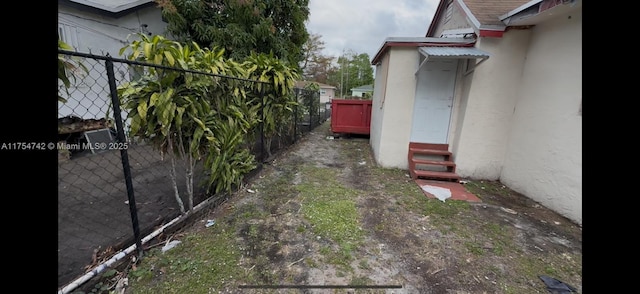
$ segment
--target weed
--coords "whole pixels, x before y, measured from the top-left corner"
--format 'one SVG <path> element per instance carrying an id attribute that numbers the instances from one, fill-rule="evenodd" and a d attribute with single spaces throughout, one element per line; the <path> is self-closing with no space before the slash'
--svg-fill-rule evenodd
<path id="1" fill-rule="evenodd" d="M 328 256 L 331 252 L 331 248 L 328 246 L 322 246 L 319 251 L 321 255 Z"/>
<path id="2" fill-rule="evenodd" d="M 373 280 L 365 276 L 356 276 L 358 277 L 353 277 L 351 280 L 350 285 L 358 285 L 360 286 L 373 284 Z"/>
<path id="3" fill-rule="evenodd" d="M 362 269 L 369 269 L 371 268 L 367 261 L 367 260 L 362 259 L 359 263 L 359 268 Z"/>
<path id="4" fill-rule="evenodd" d="M 311 268 L 317 268 L 318 266 L 316 262 L 311 258 L 305 258 L 304 261 L 305 265 L 306 265 Z"/>
<path id="5" fill-rule="evenodd" d="M 476 242 L 475 242 L 468 241 L 464 243 L 466 248 L 472 253 L 479 256 L 483 255 L 485 253 L 483 248 L 482 245 L 481 245 Z"/>

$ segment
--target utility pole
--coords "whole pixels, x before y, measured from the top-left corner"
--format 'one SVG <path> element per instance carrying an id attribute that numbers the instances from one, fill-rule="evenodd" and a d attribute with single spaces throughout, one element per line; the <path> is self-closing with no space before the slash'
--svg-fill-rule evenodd
<path id="1" fill-rule="evenodd" d="M 347 60 L 346 63 L 347 61 L 347 74 L 346 79 L 345 92 L 348 92 L 349 90 L 348 88 L 349 84 L 349 74 L 350 68 L 349 70 L 350 63 L 351 62 Z"/>
<path id="2" fill-rule="evenodd" d="M 343 60 L 341 66 L 341 75 L 340 90 L 340 94 L 341 98 L 344 98 L 343 90 L 344 86 L 344 54 L 344 50 L 343 48 L 342 56 Z"/>

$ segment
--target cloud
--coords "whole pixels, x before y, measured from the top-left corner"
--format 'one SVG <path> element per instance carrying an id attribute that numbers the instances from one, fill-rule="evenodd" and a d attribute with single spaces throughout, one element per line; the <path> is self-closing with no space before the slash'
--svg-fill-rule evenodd
<path id="1" fill-rule="evenodd" d="M 336 57 L 340 55 L 345 51 L 351 50 L 356 53 L 366 53 L 372 58 L 387 37 L 420 37 L 425 35 L 438 4 L 438 0 L 397 0 L 393 1 L 381 0 L 310 0 L 309 6 L 310 10 L 310 16 L 307 22 L 308 32 L 322 35 L 321 40 L 325 42 L 324 54 Z"/>

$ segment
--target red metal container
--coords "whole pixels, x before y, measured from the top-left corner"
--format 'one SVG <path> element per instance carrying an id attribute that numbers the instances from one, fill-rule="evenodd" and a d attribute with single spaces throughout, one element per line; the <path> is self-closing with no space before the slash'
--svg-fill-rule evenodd
<path id="1" fill-rule="evenodd" d="M 372 100 L 335 99 L 332 100 L 331 121 L 331 131 L 334 133 L 340 133 L 359 134 L 370 135 L 370 128 L 372 104 Z"/>

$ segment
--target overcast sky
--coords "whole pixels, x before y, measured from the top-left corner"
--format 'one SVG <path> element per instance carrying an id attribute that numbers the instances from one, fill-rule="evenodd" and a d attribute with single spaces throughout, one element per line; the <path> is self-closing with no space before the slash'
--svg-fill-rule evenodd
<path id="1" fill-rule="evenodd" d="M 309 33 L 321 34 L 321 40 L 325 42 L 324 54 L 336 57 L 340 56 L 342 52 L 350 49 L 357 54 L 366 53 L 373 59 L 386 37 L 424 37 L 440 0 L 309 0 L 310 15 L 306 25 Z"/>

